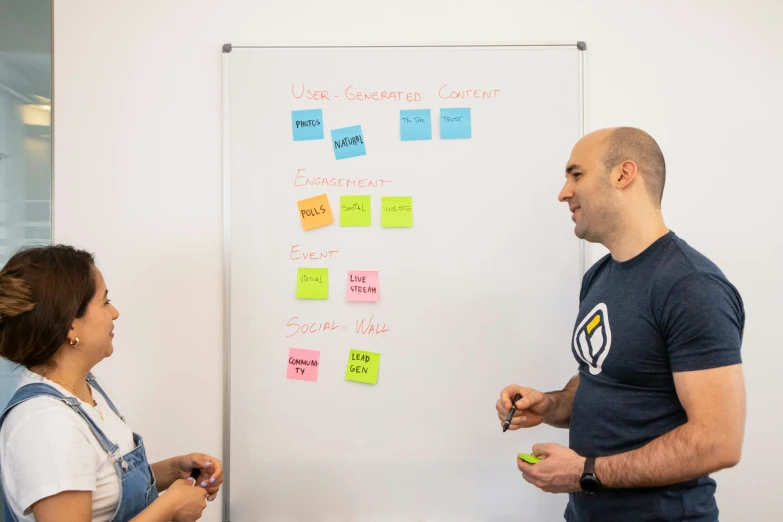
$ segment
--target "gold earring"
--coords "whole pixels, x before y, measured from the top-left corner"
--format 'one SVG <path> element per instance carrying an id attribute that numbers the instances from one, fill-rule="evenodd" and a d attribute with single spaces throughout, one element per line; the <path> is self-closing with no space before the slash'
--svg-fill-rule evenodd
<path id="1" fill-rule="evenodd" d="M 79 341 L 78 337 L 75 337 L 74 340 L 70 340 L 69 343 L 71 346 L 75 347 L 78 345 Z"/>

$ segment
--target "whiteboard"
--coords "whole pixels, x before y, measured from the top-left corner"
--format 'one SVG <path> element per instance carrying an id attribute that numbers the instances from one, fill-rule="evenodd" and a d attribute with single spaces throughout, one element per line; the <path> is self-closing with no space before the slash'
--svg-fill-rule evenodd
<path id="1" fill-rule="evenodd" d="M 225 433 L 227 476 L 224 521 L 451 521 L 561 520 L 567 497 L 543 494 L 522 479 L 515 456 L 540 441 L 567 444 L 567 431 L 547 427 L 503 433 L 494 406 L 501 389 L 512 382 L 548 390 L 561 388 L 576 371 L 569 341 L 576 315 L 581 274 L 581 248 L 565 205 L 557 201 L 569 152 L 583 130 L 583 51 L 575 44 L 543 46 L 299 47 L 224 47 L 226 411 Z M 298 268 L 328 268 L 328 300 L 296 299 Z M 412 196 L 413 227 L 381 228 L 382 196 Z M 333 224 L 304 231 L 296 202 L 323 194 L 327 196 L 334 218 Z M 340 195 L 370 195 L 371 227 L 341 227 Z M 346 380 L 350 349 L 381 354 L 376 384 Z M 348 270 L 378 271 L 378 302 L 347 301 Z M 430 109 L 432 140 L 401 140 L 400 110 Z M 470 139 L 440 139 L 440 109 L 470 107 Z M 293 141 L 292 110 L 321 109 L 324 139 Z M 287 378 L 290 348 L 319 351 L 317 382 Z M 360 125 L 366 154 L 337 160 L 330 131 Z"/>

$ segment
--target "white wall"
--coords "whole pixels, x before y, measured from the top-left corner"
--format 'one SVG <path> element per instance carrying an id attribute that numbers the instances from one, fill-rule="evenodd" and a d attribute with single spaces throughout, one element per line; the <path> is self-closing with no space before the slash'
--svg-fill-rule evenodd
<path id="1" fill-rule="evenodd" d="M 777 155 L 781 141 L 783 75 L 781 65 L 783 3 L 775 0 L 597 1 L 528 2 L 495 0 L 477 2 L 402 0 L 385 3 L 342 1 L 263 2 L 258 0 L 112 2 L 74 0 L 55 2 L 55 241 L 79 244 L 96 252 L 122 316 L 117 324 L 116 355 L 99 369 L 123 404 L 136 429 L 145 435 L 153 459 L 191 450 L 221 453 L 221 44 L 228 42 L 277 44 L 468 43 L 585 40 L 588 44 L 587 130 L 613 125 L 632 125 L 646 129 L 659 140 L 670 167 L 664 209 L 670 227 L 719 264 L 743 293 L 748 315 L 744 352 L 750 400 L 744 456 L 739 468 L 718 474 L 721 520 L 773 520 L 782 515 L 777 493 L 783 403 L 779 386 L 783 356 L 777 348 L 783 279 L 775 268 L 781 266 L 783 239 L 778 199 L 783 189 Z M 203 520 L 219 521 L 219 508 L 214 505 Z M 590 261 L 604 253 L 591 248 Z M 555 194 L 544 204 L 558 205 Z"/>

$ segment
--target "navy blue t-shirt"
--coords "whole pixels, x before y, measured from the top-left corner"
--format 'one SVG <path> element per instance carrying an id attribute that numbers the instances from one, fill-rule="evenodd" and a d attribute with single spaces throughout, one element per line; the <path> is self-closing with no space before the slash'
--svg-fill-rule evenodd
<path id="1" fill-rule="evenodd" d="M 634 258 L 625 262 L 615 262 L 609 254 L 596 263 L 583 277 L 579 312 L 570 348 L 579 365 L 579 385 L 574 396 L 570 426 L 570 447 L 583 457 L 608 456 L 636 449 L 685 423 L 688 418 L 678 398 L 672 373 L 706 369 L 741 363 L 740 350 L 745 320 L 744 307 L 740 295 L 715 264 L 670 231 Z M 660 488 L 605 489 L 596 495 L 572 493 L 564 516 L 568 522 L 613 522 L 682 521 L 715 522 L 719 517 L 714 495 L 716 484 L 708 475 L 695 480 Z"/>

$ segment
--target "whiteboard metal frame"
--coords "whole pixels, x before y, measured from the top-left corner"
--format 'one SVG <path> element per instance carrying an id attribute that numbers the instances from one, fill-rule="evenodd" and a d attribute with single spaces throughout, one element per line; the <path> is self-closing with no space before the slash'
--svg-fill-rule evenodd
<path id="1" fill-rule="evenodd" d="M 223 376 L 224 380 L 223 415 L 223 442 L 222 447 L 224 470 L 222 516 L 223 522 L 228 522 L 230 514 L 230 444 L 231 382 L 230 378 L 231 368 L 231 303 L 230 224 L 230 141 L 229 134 L 230 124 L 229 120 L 228 71 L 228 56 L 224 47 L 224 52 L 222 62 L 222 71 L 223 147 L 223 164 L 222 168 L 223 184 L 223 343 L 224 369 Z"/>
<path id="2" fill-rule="evenodd" d="M 550 50 L 568 48 L 574 48 L 579 51 L 578 55 L 579 137 L 585 136 L 585 93 L 586 87 L 585 76 L 586 72 L 585 53 L 587 47 L 585 41 L 576 42 L 552 42 L 548 43 L 506 44 L 458 44 L 354 45 L 272 45 L 224 44 L 222 48 L 222 101 L 223 163 L 222 167 L 223 187 L 223 362 L 224 393 L 223 400 L 223 442 L 222 446 L 224 475 L 223 489 L 222 518 L 223 522 L 230 522 L 230 504 L 231 390 L 231 276 L 230 177 L 230 132 L 228 87 L 229 83 L 229 54 L 234 49 L 371 49 L 482 48 L 504 48 L 534 50 Z M 585 241 L 580 239 L 579 281 L 586 270 L 586 254 Z"/>

